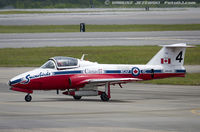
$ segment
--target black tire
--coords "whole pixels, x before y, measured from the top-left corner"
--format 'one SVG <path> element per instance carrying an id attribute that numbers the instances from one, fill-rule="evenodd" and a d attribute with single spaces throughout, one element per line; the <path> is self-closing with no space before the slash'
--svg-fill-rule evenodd
<path id="1" fill-rule="evenodd" d="M 72 97 L 76 100 L 80 100 L 82 96 L 74 96 Z"/>
<path id="2" fill-rule="evenodd" d="M 30 102 L 32 100 L 32 96 L 28 94 L 28 95 L 25 96 L 25 100 L 26 102 Z"/>
<path id="3" fill-rule="evenodd" d="M 101 97 L 101 100 L 104 101 L 109 101 L 108 95 L 104 92 L 103 92 L 100 97 Z"/>

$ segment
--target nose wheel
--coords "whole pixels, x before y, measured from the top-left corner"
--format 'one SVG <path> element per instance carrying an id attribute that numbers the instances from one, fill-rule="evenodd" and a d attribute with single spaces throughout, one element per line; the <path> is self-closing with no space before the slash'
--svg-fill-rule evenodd
<path id="1" fill-rule="evenodd" d="M 25 97 L 25 101 L 28 102 L 30 102 L 32 100 L 32 96 L 29 94 L 28 93 Z"/>

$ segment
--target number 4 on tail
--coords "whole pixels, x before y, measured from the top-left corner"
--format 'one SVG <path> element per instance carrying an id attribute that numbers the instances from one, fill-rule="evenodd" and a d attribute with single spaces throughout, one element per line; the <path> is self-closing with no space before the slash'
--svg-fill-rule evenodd
<path id="1" fill-rule="evenodd" d="M 183 59 L 182 56 L 182 51 L 177 55 L 176 60 L 180 61 L 179 62 L 180 64 Z"/>

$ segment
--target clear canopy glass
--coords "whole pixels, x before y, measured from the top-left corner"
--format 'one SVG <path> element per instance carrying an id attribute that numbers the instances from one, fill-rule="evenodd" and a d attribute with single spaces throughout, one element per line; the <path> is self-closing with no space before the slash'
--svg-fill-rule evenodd
<path id="1" fill-rule="evenodd" d="M 55 60 L 58 67 L 58 68 L 61 67 L 66 67 L 77 66 L 78 64 L 78 60 L 74 58 L 68 57 L 54 57 L 53 59 Z"/>
<path id="2" fill-rule="evenodd" d="M 46 68 L 55 69 L 57 66 L 57 69 L 65 69 L 74 68 L 78 66 L 78 60 L 76 58 L 68 57 L 61 57 L 63 56 L 59 57 L 61 56 L 57 57 L 50 58 L 50 60 L 45 63 L 45 64 L 40 67 L 42 68 Z"/>
<path id="3" fill-rule="evenodd" d="M 53 61 L 51 60 L 48 61 L 40 67 L 46 69 L 48 68 L 51 69 L 55 69 L 55 65 Z"/>

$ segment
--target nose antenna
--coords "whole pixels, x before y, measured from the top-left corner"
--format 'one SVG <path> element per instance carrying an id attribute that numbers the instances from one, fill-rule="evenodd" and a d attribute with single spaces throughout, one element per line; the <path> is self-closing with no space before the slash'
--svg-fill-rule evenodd
<path id="1" fill-rule="evenodd" d="M 81 61 L 84 60 L 85 55 L 89 55 L 87 54 L 83 54 L 81 58 Z"/>

